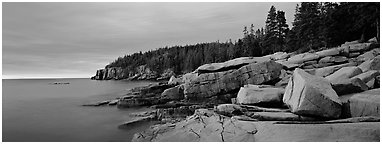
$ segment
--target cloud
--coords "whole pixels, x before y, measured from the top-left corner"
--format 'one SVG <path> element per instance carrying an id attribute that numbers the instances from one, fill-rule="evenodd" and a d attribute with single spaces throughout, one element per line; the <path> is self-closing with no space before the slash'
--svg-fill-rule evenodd
<path id="1" fill-rule="evenodd" d="M 265 18 L 271 4 L 275 5 L 278 9 L 286 10 L 288 23 L 291 21 L 296 3 L 3 3 L 3 76 L 12 77 L 24 77 L 53 76 L 68 77 L 77 76 L 89 77 L 94 74 L 96 70 L 103 67 L 118 57 L 140 51 L 146 51 L 166 46 L 192 44 L 200 42 L 223 41 L 230 39 L 235 40 L 242 37 L 242 27 L 254 23 L 257 28 L 264 26 Z"/>

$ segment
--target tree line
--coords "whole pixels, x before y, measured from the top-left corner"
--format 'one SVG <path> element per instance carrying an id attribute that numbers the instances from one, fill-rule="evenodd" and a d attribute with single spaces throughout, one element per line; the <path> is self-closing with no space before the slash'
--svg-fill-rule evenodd
<path id="1" fill-rule="evenodd" d="M 255 56 L 261 56 L 281 51 L 286 52 L 294 52 L 292 51 L 302 52 L 338 46 L 347 41 L 358 40 L 362 42 L 376 36 L 379 41 L 379 14 L 380 4 L 376 2 L 357 3 L 353 2 L 336 3 L 330 2 L 303 2 L 296 6 L 295 17 L 290 30 L 286 21 L 285 12 L 277 9 L 272 5 L 266 18 L 264 27 L 255 29 L 253 24 L 249 27 L 245 26 L 243 32 L 243 37 L 235 41 L 201 43 L 190 45 L 166 47 L 148 51 L 143 53 L 141 52 L 123 56 L 110 63 L 106 68 L 111 67 L 121 67 L 129 70 L 133 70 L 140 65 L 147 65 L 150 69 L 160 73 L 167 69 L 171 69 L 177 74 L 183 74 L 194 70 L 201 65 L 209 63 L 221 62 L 240 57 Z"/>

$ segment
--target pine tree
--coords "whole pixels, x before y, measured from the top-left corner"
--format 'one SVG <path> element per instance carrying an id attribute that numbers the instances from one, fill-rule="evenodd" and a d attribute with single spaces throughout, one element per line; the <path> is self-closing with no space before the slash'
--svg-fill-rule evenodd
<path id="1" fill-rule="evenodd" d="M 285 12 L 281 11 L 277 11 L 277 17 L 276 15 L 277 25 L 277 31 L 276 35 L 277 41 L 276 40 L 277 47 L 276 51 L 280 51 L 284 50 L 286 41 L 286 37 L 289 30 L 289 28 L 286 22 L 285 16 Z"/>
<path id="2" fill-rule="evenodd" d="M 277 21 L 276 16 L 277 18 L 276 8 L 273 6 L 272 5 L 268 13 L 267 18 L 265 24 L 266 22 L 265 31 L 265 38 L 263 43 L 265 50 L 264 49 L 264 54 L 269 54 L 275 52 L 275 50 L 277 46 L 276 44 L 277 40 L 276 34 L 277 32 Z"/>

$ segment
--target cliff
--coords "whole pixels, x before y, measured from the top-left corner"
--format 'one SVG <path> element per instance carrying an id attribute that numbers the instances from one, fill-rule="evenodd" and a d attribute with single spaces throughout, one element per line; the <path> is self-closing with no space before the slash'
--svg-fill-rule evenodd
<path id="1" fill-rule="evenodd" d="M 158 74 L 158 72 L 152 70 L 145 65 L 142 65 L 132 70 L 124 69 L 120 67 L 115 67 L 100 69 L 96 71 L 96 75 L 90 78 L 93 80 L 119 80 L 123 79 L 132 80 L 159 80 L 168 79 L 172 76 L 176 74 L 170 69 L 165 70 L 162 74 Z"/>

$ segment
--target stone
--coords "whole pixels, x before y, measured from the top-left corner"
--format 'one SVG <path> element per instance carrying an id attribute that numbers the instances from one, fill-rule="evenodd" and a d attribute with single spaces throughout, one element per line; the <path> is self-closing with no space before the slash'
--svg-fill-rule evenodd
<path id="1" fill-rule="evenodd" d="M 336 63 L 343 63 L 348 62 L 348 58 L 344 56 L 334 56 L 333 58 L 333 62 Z"/>
<path id="2" fill-rule="evenodd" d="M 318 119 L 310 117 L 301 116 L 288 112 L 254 112 L 246 114 L 247 116 L 260 121 L 311 121 L 318 120 Z"/>
<path id="3" fill-rule="evenodd" d="M 327 56 L 322 58 L 317 62 L 320 63 L 329 63 L 334 61 L 332 59 L 334 58 L 331 56 Z"/>
<path id="4" fill-rule="evenodd" d="M 213 72 L 226 71 L 232 69 L 237 69 L 245 65 L 247 65 L 253 63 L 259 63 L 267 61 L 271 60 L 269 59 L 271 58 L 263 57 L 242 57 L 238 58 L 221 63 L 217 63 L 205 64 L 197 68 L 195 71 L 199 73 L 208 73 Z"/>
<path id="5" fill-rule="evenodd" d="M 169 85 L 177 85 L 182 83 L 182 79 L 180 78 L 176 78 L 175 76 L 171 76 L 171 77 L 168 82 Z"/>
<path id="6" fill-rule="evenodd" d="M 184 91 L 185 99 L 189 101 L 197 101 L 202 102 L 211 97 L 218 96 L 218 99 L 223 99 L 226 103 L 230 103 L 231 98 L 227 97 L 220 97 L 225 94 L 230 93 L 237 93 L 240 88 L 241 87 L 247 84 L 254 84 L 256 85 L 274 81 L 277 80 L 281 72 L 282 65 L 277 63 L 273 61 L 268 61 L 260 63 L 253 63 L 242 67 L 236 70 L 222 71 L 224 72 L 207 73 L 201 74 L 195 79 L 189 83 L 185 83 L 184 87 Z"/>
<path id="7" fill-rule="evenodd" d="M 237 103 L 242 104 L 252 105 L 255 104 L 277 104 L 282 103 L 282 97 L 284 93 L 284 89 L 282 88 L 274 88 L 270 87 L 266 88 L 262 88 L 261 86 L 253 85 L 243 85 L 245 86 L 241 87 L 238 93 L 237 98 Z"/>
<path id="8" fill-rule="evenodd" d="M 234 104 L 222 104 L 218 105 L 215 109 L 215 111 L 219 114 L 221 114 L 227 116 L 239 115 L 243 115 L 244 109 L 238 105 Z"/>
<path id="9" fill-rule="evenodd" d="M 380 89 L 378 88 L 379 89 L 374 89 L 362 92 L 363 93 L 358 93 L 341 96 L 341 100 L 343 103 L 343 117 L 360 117 L 371 116 L 375 116 L 379 117 L 380 115 Z"/>
<path id="10" fill-rule="evenodd" d="M 343 47 L 355 44 L 359 44 L 358 40 L 354 40 L 356 41 L 345 42 L 345 43 L 340 46 Z"/>
<path id="11" fill-rule="evenodd" d="M 314 53 L 304 53 L 296 55 L 295 55 L 289 58 L 287 62 L 289 63 L 298 64 L 305 63 L 303 62 L 319 59 L 320 57 L 320 56 Z"/>
<path id="12" fill-rule="evenodd" d="M 316 52 L 315 54 L 319 56 L 319 57 L 334 56 L 339 54 L 340 52 L 340 50 L 336 48 L 330 48 L 332 49 L 328 49 Z"/>
<path id="13" fill-rule="evenodd" d="M 169 123 L 161 125 L 155 125 L 144 131 L 135 134 L 132 140 L 134 142 L 152 141 L 155 142 L 267 142 L 265 141 L 284 142 L 308 141 L 312 142 L 325 141 L 329 142 L 338 141 L 342 142 L 347 141 L 351 142 L 358 141 L 364 142 L 367 141 L 371 141 L 380 142 L 380 122 L 346 123 L 320 124 L 272 124 L 275 122 L 263 121 L 255 121 L 251 119 L 241 120 L 237 116 L 229 117 L 222 116 L 206 109 L 197 109 L 195 114 L 182 121 L 173 124 Z"/>
<path id="14" fill-rule="evenodd" d="M 176 100 L 180 100 L 184 99 L 183 90 L 183 85 L 177 85 L 179 86 L 174 86 L 176 87 L 169 88 L 163 91 L 163 93 L 162 93 L 160 98 L 163 102 L 164 99 L 166 102 L 169 101 Z"/>
<path id="15" fill-rule="evenodd" d="M 371 50 L 367 52 L 366 52 L 361 55 L 359 55 L 356 59 L 359 61 L 364 62 L 372 59 L 379 55 L 380 55 L 380 49 L 378 48 L 376 48 Z"/>
<path id="16" fill-rule="evenodd" d="M 349 57 L 351 58 L 359 56 L 361 53 L 359 52 L 351 52 L 353 53 L 349 53 L 348 56 Z"/>
<path id="17" fill-rule="evenodd" d="M 374 37 L 370 39 L 366 42 L 373 43 L 378 43 L 378 41 L 376 37 Z"/>
<path id="18" fill-rule="evenodd" d="M 353 44 L 349 45 L 349 48 L 350 52 L 354 52 L 363 51 L 369 50 L 371 43 L 359 43 L 357 44 Z"/>
<path id="19" fill-rule="evenodd" d="M 362 80 L 363 82 L 367 83 L 371 80 L 375 78 L 380 74 L 379 71 L 375 70 L 372 70 L 365 72 L 357 75 L 352 78 L 358 78 Z"/>
<path id="20" fill-rule="evenodd" d="M 112 100 L 107 104 L 110 105 L 117 105 L 117 104 L 119 100 L 117 98 L 116 100 Z"/>
<path id="21" fill-rule="evenodd" d="M 332 83 L 340 80 L 347 79 L 351 78 L 357 75 L 362 73 L 362 70 L 359 68 L 355 66 L 351 66 L 353 67 L 344 67 L 338 70 L 332 74 L 328 76 L 327 76 L 324 78 L 331 82 L 332 82 Z"/>
<path id="22" fill-rule="evenodd" d="M 343 67 L 357 66 L 356 65 L 356 63 L 351 62 L 349 63 L 348 63 L 336 65 L 320 68 L 315 69 L 315 70 L 310 73 L 311 74 L 318 76 L 325 77 L 333 73 Z"/>
<path id="23" fill-rule="evenodd" d="M 192 73 L 194 72 L 190 73 L 187 73 L 182 76 L 182 83 L 191 83 L 191 81 L 193 81 L 198 78 L 198 73 Z"/>
<path id="24" fill-rule="evenodd" d="M 291 112 L 299 115 L 314 116 L 328 118 L 338 118 L 341 113 L 341 102 L 338 97 L 337 93 L 333 90 L 329 82 L 325 79 L 321 77 L 308 74 L 303 70 L 297 68 L 294 72 L 292 77 L 289 82 L 285 90 L 283 97 L 283 102 L 290 108 Z"/>
<path id="25" fill-rule="evenodd" d="M 366 61 L 359 65 L 357 66 L 364 72 L 371 70 L 378 70 L 379 72 L 380 68 L 380 56 L 378 56 L 376 57 L 371 60 Z"/>
<path id="26" fill-rule="evenodd" d="M 341 79 L 334 81 L 330 82 L 332 83 L 332 87 L 339 96 L 346 94 L 360 92 L 367 90 L 368 90 L 368 87 L 365 82 L 358 78 L 354 78 L 348 79 L 350 78 L 344 78 L 346 79 Z"/>
<path id="27" fill-rule="evenodd" d="M 289 54 L 285 52 L 276 52 L 276 53 L 264 56 L 262 57 L 268 57 L 272 59 L 273 60 L 281 60 L 286 59 L 292 54 Z"/>

